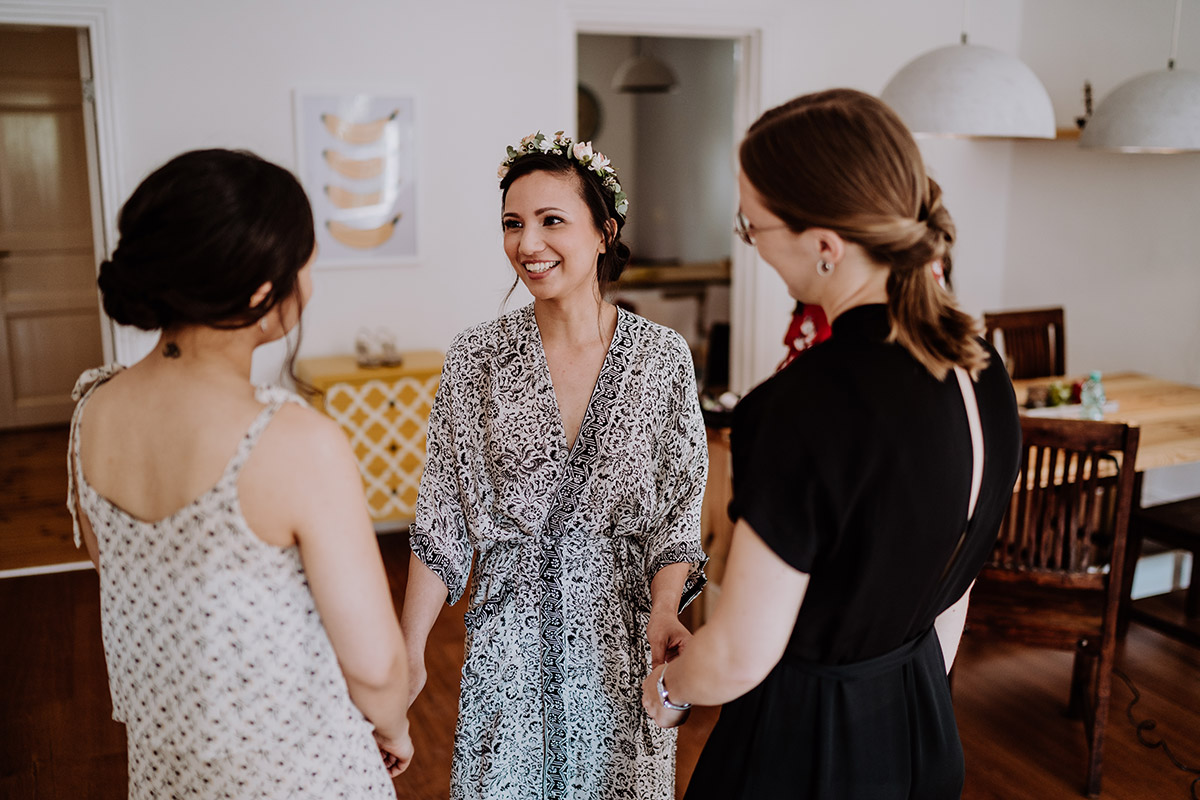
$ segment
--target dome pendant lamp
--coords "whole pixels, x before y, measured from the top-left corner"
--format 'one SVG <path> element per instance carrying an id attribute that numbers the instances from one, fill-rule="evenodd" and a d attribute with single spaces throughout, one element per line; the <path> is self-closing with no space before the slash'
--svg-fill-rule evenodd
<path id="1" fill-rule="evenodd" d="M 635 42 L 636 54 L 623 62 L 614 75 L 612 86 L 615 91 L 623 93 L 644 94 L 658 94 L 670 92 L 678 83 L 677 77 L 668 65 L 658 59 L 643 53 L 641 37 L 636 37 Z"/>
<path id="2" fill-rule="evenodd" d="M 967 4 L 964 0 L 961 44 L 942 47 L 921 55 L 904 66 L 883 89 L 880 98 L 894 109 L 916 136 L 956 137 L 1055 138 L 1054 112 L 1046 89 L 1031 69 L 1017 58 L 995 49 L 967 43 Z"/>
<path id="3" fill-rule="evenodd" d="M 1081 147 L 1143 153 L 1172 153 L 1200 151 L 1200 72 L 1174 69 L 1182 11 L 1182 0 L 1177 0 L 1171 49 L 1167 69 L 1144 74 L 1124 82 L 1107 95 L 1087 121 L 1079 142 Z"/>

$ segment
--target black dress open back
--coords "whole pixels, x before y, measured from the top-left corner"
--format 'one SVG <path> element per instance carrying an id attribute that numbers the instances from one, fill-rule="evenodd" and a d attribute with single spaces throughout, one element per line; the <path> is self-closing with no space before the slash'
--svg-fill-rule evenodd
<path id="1" fill-rule="evenodd" d="M 940 646 L 932 627 L 936 617 L 962 596 L 986 560 L 1011 495 L 1018 464 L 1020 431 L 1013 389 L 1000 357 L 987 345 L 992 360 L 975 385 L 984 441 L 985 460 L 980 495 L 962 547 L 948 574 L 943 575 L 966 524 L 972 475 L 972 443 L 963 397 L 953 373 L 939 382 L 899 344 L 886 342 L 889 326 L 885 305 L 852 308 L 835 320 L 831 339 L 807 352 L 748 394 L 735 410 L 732 433 L 733 484 L 732 518 L 743 518 L 783 560 L 812 577 L 783 658 L 758 688 L 725 705 L 689 784 L 686 800 L 744 798 L 931 800 L 961 797 L 964 762 Z"/>

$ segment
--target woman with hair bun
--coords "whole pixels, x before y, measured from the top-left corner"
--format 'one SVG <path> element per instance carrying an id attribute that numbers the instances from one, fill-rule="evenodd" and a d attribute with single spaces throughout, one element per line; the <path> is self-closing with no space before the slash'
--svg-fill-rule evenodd
<path id="1" fill-rule="evenodd" d="M 410 536 L 412 553 L 402 624 L 410 649 L 414 698 L 425 680 L 425 641 L 443 603 L 456 603 L 471 582 L 450 798 L 668 800 L 674 797 L 675 732 L 656 729 L 639 709 L 640 681 L 649 668 L 677 654 L 690 636 L 676 615 L 702 584 L 699 520 L 707 467 L 706 440 L 690 352 L 681 335 L 614 306 L 605 296 L 630 256 L 620 237 L 629 205 L 609 161 L 586 144 L 536 133 L 510 148 L 500 169 L 504 250 L 517 278 L 533 295 L 533 303 L 461 333 L 449 348 L 429 424 L 426 461 Z"/>
<path id="2" fill-rule="evenodd" d="M 740 145 L 740 207 L 737 230 L 780 275 L 792 299 L 820 305 L 832 322 L 833 335 L 752 390 L 735 409 L 732 429 L 733 499 L 729 510 L 736 523 L 719 606 L 679 659 L 653 670 L 643 685 L 643 705 L 660 725 L 678 724 L 681 706 L 725 704 L 688 787 L 687 798 L 838 798 L 938 800 L 960 797 L 965 769 L 946 677 L 959 643 L 971 585 L 992 547 L 1016 477 L 1020 434 L 1014 393 L 1003 364 L 938 280 L 948 269 L 954 225 L 907 129 L 892 110 L 869 94 L 840 89 L 805 95 L 762 115 Z"/>
<path id="3" fill-rule="evenodd" d="M 353 454 L 339 426 L 281 388 L 255 388 L 250 382 L 252 353 L 258 346 L 284 337 L 295 327 L 312 292 L 313 218 L 304 190 L 290 173 L 247 152 L 205 150 L 181 154 L 144 179 L 120 211 L 118 247 L 98 276 L 105 310 L 116 322 L 162 333 L 155 349 L 129 369 L 112 366 L 86 372 L 79 380 L 70 437 L 68 505 L 100 578 L 102 630 L 115 718 L 127 726 L 130 797 L 395 798 L 391 778 L 405 769 L 413 754 L 406 716 L 407 657 Z"/>

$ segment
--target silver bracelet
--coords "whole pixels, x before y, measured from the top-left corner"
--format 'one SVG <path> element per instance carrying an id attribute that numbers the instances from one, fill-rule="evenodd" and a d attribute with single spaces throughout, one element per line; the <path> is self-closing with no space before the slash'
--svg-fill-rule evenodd
<path id="1" fill-rule="evenodd" d="M 675 711 L 685 711 L 691 708 L 691 703 L 678 704 L 674 703 L 670 700 L 664 681 L 666 668 L 665 665 L 657 682 L 657 687 L 663 707 Z"/>

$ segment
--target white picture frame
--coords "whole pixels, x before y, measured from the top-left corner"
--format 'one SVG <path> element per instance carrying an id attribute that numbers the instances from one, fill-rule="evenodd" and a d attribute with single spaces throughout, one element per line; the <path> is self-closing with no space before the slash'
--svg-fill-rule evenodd
<path id="1" fill-rule="evenodd" d="M 293 103 L 298 172 L 313 209 L 318 253 L 315 268 L 389 267 L 418 262 L 417 100 L 410 94 L 313 87 L 294 90 Z"/>

